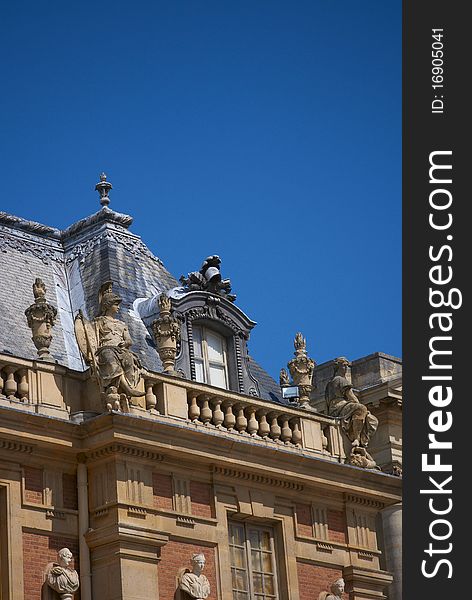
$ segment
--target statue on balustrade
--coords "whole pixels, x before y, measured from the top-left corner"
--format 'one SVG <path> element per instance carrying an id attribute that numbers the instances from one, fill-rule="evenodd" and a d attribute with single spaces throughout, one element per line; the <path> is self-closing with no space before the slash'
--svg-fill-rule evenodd
<path id="1" fill-rule="evenodd" d="M 186 569 L 179 579 L 179 589 L 187 594 L 191 598 L 197 600 L 206 600 L 210 594 L 210 585 L 208 580 L 202 572 L 205 566 L 206 559 L 203 553 L 201 553 L 192 555 L 192 571 Z"/>
<path id="2" fill-rule="evenodd" d="M 329 415 L 341 419 L 342 428 L 351 443 L 351 464 L 368 468 L 375 468 L 375 462 L 365 449 L 368 445 L 372 436 L 376 432 L 378 425 L 378 419 L 370 413 L 366 406 L 360 402 L 353 390 L 353 386 L 346 377 L 347 370 L 350 365 L 349 361 L 344 357 L 335 358 L 335 371 L 333 377 L 328 383 L 325 390 L 325 397 Z"/>
<path id="3" fill-rule="evenodd" d="M 77 571 L 69 567 L 72 560 L 73 556 L 68 548 L 63 548 L 58 553 L 58 557 L 57 562 L 49 563 L 46 568 L 45 575 L 45 584 L 43 587 L 43 600 L 54 600 L 58 597 L 62 600 L 73 600 L 74 594 L 79 589 L 79 577 Z"/>
<path id="4" fill-rule="evenodd" d="M 100 287 L 99 298 L 100 314 L 90 322 L 79 312 L 75 320 L 75 329 L 77 341 L 85 361 L 91 366 L 94 375 L 97 379 L 108 410 L 129 411 L 129 400 L 134 397 L 144 396 L 144 392 L 137 389 L 141 376 L 142 367 L 138 358 L 130 349 L 132 342 L 128 328 L 125 323 L 116 318 L 122 300 L 120 296 L 112 291 L 112 282 L 108 281 Z"/>

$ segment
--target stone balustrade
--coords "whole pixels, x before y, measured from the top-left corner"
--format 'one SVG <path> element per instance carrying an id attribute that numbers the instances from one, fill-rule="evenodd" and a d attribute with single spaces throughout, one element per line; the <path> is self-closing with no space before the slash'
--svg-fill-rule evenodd
<path id="1" fill-rule="evenodd" d="M 295 407 L 275 404 L 253 397 L 164 374 L 153 373 L 145 370 L 141 382 L 145 396 L 133 400 L 130 410 L 143 416 L 161 419 L 166 417 L 184 422 L 190 427 L 243 437 L 269 444 L 277 444 L 296 451 L 307 451 L 315 453 L 326 459 L 344 462 L 345 454 L 339 420 Z M 77 415 L 82 415 L 79 421 L 105 412 L 102 401 L 89 371 L 81 372 L 73 371 L 62 366 L 41 361 L 32 361 L 0 354 L 0 406 L 13 406 L 18 409 L 77 421 Z M 82 392 L 85 385 L 87 392 Z"/>

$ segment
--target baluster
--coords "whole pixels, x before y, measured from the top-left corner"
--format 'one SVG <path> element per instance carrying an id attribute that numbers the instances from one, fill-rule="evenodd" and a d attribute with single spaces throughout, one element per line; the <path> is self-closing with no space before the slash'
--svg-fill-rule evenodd
<path id="1" fill-rule="evenodd" d="M 27 371 L 23 368 L 19 373 L 20 377 L 20 381 L 18 385 L 18 394 L 22 403 L 28 400 L 29 389 L 29 385 L 27 379 Z"/>
<path id="2" fill-rule="evenodd" d="M 236 418 L 234 414 L 233 413 L 232 408 L 233 404 L 230 402 L 228 402 L 225 407 L 224 427 L 230 431 L 234 429 L 236 422 Z"/>
<path id="3" fill-rule="evenodd" d="M 238 415 L 236 421 L 236 428 L 239 433 L 245 433 L 247 428 L 248 423 L 246 417 L 244 413 L 244 406 L 240 405 L 236 408 Z"/>
<path id="4" fill-rule="evenodd" d="M 269 417 L 271 421 L 270 432 L 270 437 L 276 442 L 278 442 L 281 435 L 281 429 L 278 423 L 278 418 L 277 413 L 270 413 Z"/>
<path id="5" fill-rule="evenodd" d="M 15 380 L 14 375 L 15 367 L 6 367 L 5 371 L 7 375 L 7 378 L 5 382 L 4 387 L 5 394 L 10 400 L 14 398 L 17 390 L 17 383 Z"/>
<path id="6" fill-rule="evenodd" d="M 260 411 L 259 430 L 259 434 L 263 439 L 267 439 L 270 433 L 270 427 L 266 417 L 266 411 L 262 410 L 264 411 Z"/>
<path id="7" fill-rule="evenodd" d="M 204 425 L 208 425 L 210 422 L 212 418 L 212 410 L 209 405 L 209 396 L 207 395 L 203 395 L 202 397 L 203 401 L 203 405 L 201 409 L 200 415 L 200 419 L 203 423 Z"/>
<path id="8" fill-rule="evenodd" d="M 256 409 L 251 406 L 247 408 L 249 415 L 248 426 L 247 430 L 249 434 L 253 437 L 256 437 L 258 432 L 259 426 L 258 422 L 255 416 Z"/>
<path id="9" fill-rule="evenodd" d="M 292 426 L 292 442 L 295 446 L 299 447 L 301 446 L 302 438 L 302 434 L 300 429 L 299 422 L 298 418 L 293 418 L 290 422 Z"/>
<path id="10" fill-rule="evenodd" d="M 289 444 L 291 442 L 292 438 L 292 431 L 289 425 L 289 418 L 285 415 L 283 415 L 282 418 L 281 439 L 285 444 Z"/>
<path id="11" fill-rule="evenodd" d="M 0 367 L 0 396 L 3 392 L 3 388 L 4 384 L 3 373 Z"/>
<path id="12" fill-rule="evenodd" d="M 189 419 L 193 422 L 197 422 L 200 416 L 200 408 L 198 405 L 197 401 L 197 397 L 195 393 L 192 393 L 190 402 L 189 411 L 188 416 L 189 414 Z"/>
<path id="13" fill-rule="evenodd" d="M 214 397 L 213 419 L 213 423 L 217 428 L 221 428 L 221 424 L 223 423 L 224 419 L 224 414 L 222 410 L 221 411 L 221 406 L 222 400 L 216 397 L 215 399 Z"/>
<path id="14" fill-rule="evenodd" d="M 157 404 L 157 398 L 154 393 L 153 389 L 153 385 L 151 381 L 146 379 L 145 384 L 145 391 L 146 389 L 145 399 L 146 407 L 148 410 L 155 409 Z"/>

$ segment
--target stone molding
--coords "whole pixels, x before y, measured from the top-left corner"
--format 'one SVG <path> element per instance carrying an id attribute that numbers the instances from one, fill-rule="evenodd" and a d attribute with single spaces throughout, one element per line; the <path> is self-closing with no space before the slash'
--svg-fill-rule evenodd
<path id="1" fill-rule="evenodd" d="M 385 504 L 379 501 L 363 497 L 352 495 L 347 493 L 345 497 L 347 503 L 365 506 L 365 507 L 369 507 L 381 510 L 385 507 Z"/>
<path id="2" fill-rule="evenodd" d="M 108 445 L 86 453 L 86 456 L 89 461 L 98 460 L 96 459 L 104 458 L 118 454 L 122 454 L 128 456 L 159 462 L 165 459 L 162 454 L 148 450 L 134 447 L 119 443 L 113 443 Z"/>
<path id="3" fill-rule="evenodd" d="M 14 441 L 4 440 L 0 440 L 0 449 L 16 452 L 26 453 L 29 454 L 33 453 L 35 446 Z"/>
<path id="4" fill-rule="evenodd" d="M 213 469 L 213 474 L 220 475 L 227 477 L 235 478 L 262 484 L 269 485 L 291 490 L 300 491 L 304 491 L 304 485 L 290 481 L 286 481 L 274 478 L 229 468 L 214 466 Z"/>

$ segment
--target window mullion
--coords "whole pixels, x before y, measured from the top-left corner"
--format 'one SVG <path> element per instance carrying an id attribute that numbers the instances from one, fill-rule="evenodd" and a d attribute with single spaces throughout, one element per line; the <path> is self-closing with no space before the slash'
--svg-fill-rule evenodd
<path id="1" fill-rule="evenodd" d="M 250 600 L 254 600 L 255 598 L 254 594 L 253 581 L 252 560 L 251 547 L 248 533 L 246 524 L 244 524 L 245 538 L 247 561 L 248 583 Z"/>
<path id="2" fill-rule="evenodd" d="M 209 360 L 207 342 L 205 335 L 205 331 L 202 327 L 202 346 L 203 364 L 205 375 L 206 383 L 211 385 L 210 367 Z"/>

